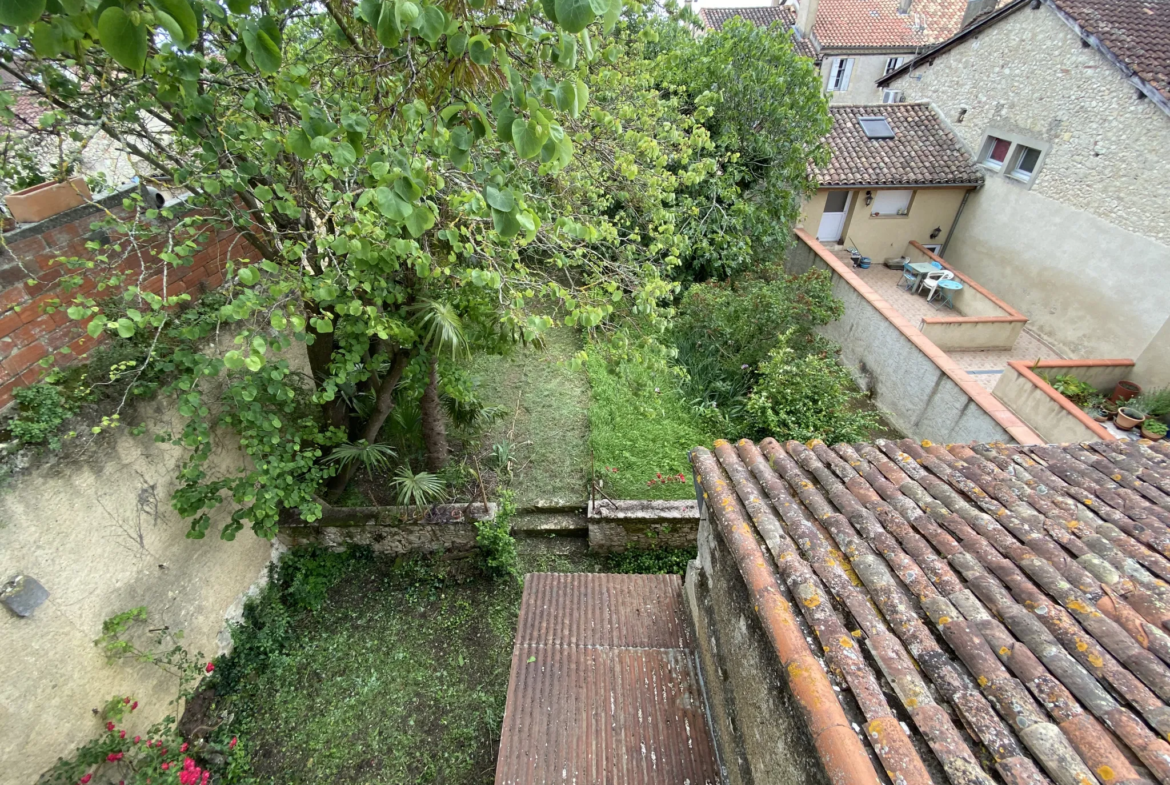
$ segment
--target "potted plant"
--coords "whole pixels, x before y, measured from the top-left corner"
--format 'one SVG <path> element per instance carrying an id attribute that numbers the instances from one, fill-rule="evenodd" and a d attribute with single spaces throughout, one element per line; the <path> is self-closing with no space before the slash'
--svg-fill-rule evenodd
<path id="1" fill-rule="evenodd" d="M 1158 418 L 1170 413 L 1170 388 L 1163 388 L 1138 395 L 1126 401 L 1124 406 L 1119 407 L 1116 423 L 1120 429 L 1129 430 L 1150 418 Z"/>
<path id="2" fill-rule="evenodd" d="M 1125 380 L 1118 382 L 1110 398 L 1111 401 L 1120 403 L 1133 398 L 1141 394 L 1142 388 L 1137 384 L 1131 381 Z"/>
<path id="3" fill-rule="evenodd" d="M 1155 420 L 1148 420 L 1141 425 L 1141 433 L 1143 437 L 1152 441 L 1157 441 L 1165 437 L 1168 430 L 1167 424 L 1161 421 Z"/>
<path id="4" fill-rule="evenodd" d="M 1141 405 L 1135 404 L 1128 406 L 1123 406 L 1119 407 L 1115 422 L 1118 428 L 1128 431 L 1144 422 L 1147 416 L 1146 412 L 1142 410 Z"/>
<path id="5" fill-rule="evenodd" d="M 1101 408 L 1108 420 L 1115 418 L 1119 408 L 1117 403 L 1109 399 L 1105 399 L 1101 404 Z"/>
<path id="6" fill-rule="evenodd" d="M 1083 409 L 1093 420 L 1099 423 L 1103 423 L 1109 421 L 1109 416 L 1105 413 L 1104 409 L 1099 406 L 1088 406 Z"/>
<path id="7" fill-rule="evenodd" d="M 0 162 L 0 178 L 19 190 L 5 196 L 5 205 L 16 223 L 33 223 L 38 222 L 83 204 L 91 199 L 91 194 L 84 178 L 72 175 L 76 168 L 76 161 L 62 161 L 47 174 L 40 162 L 23 149 Z"/>

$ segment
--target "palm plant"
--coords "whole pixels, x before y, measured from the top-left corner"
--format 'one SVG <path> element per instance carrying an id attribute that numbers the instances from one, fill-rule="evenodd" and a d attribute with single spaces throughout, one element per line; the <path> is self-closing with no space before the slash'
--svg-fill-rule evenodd
<path id="1" fill-rule="evenodd" d="M 441 478 L 437 475 L 425 471 L 414 473 L 407 463 L 399 469 L 391 484 L 395 490 L 399 504 L 405 506 L 424 506 L 441 499 L 445 494 L 445 487 Z"/>
<path id="2" fill-rule="evenodd" d="M 388 468 L 391 459 L 397 456 L 396 451 L 388 445 L 380 443 L 368 443 L 364 438 L 355 442 L 347 443 L 337 446 L 324 461 L 328 463 L 337 463 L 344 469 L 355 463 L 367 471 L 368 476 L 372 479 L 374 470 L 384 470 Z"/>

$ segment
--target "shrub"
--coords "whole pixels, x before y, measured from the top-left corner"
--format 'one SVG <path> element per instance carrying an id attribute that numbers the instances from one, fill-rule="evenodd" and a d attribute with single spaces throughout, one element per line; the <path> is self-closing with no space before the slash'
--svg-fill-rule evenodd
<path id="1" fill-rule="evenodd" d="M 803 441 L 818 438 L 830 443 L 865 440 L 868 431 L 878 425 L 877 417 L 873 413 L 858 410 L 856 405 L 861 396 L 853 390 L 852 380 L 845 369 L 830 352 L 801 356 L 788 345 L 785 335 L 779 346 L 771 351 L 767 360 L 760 365 L 760 378 L 747 404 L 747 408 L 758 437 L 771 436 L 780 440 L 792 439 Z"/>
<path id="2" fill-rule="evenodd" d="M 688 549 L 653 548 L 651 549 L 630 549 L 624 552 L 611 554 L 606 558 L 606 567 L 611 572 L 637 574 L 673 574 L 684 575 L 688 562 L 696 557 L 694 548 Z"/>
<path id="3" fill-rule="evenodd" d="M 515 512 L 514 491 L 507 489 L 501 492 L 498 514 L 493 518 L 476 522 L 476 544 L 480 554 L 484 571 L 494 577 L 518 577 L 516 541 L 511 534 L 511 520 Z"/>
<path id="4" fill-rule="evenodd" d="M 16 389 L 13 394 L 18 406 L 16 416 L 10 424 L 11 434 L 23 445 L 38 445 L 48 443 L 52 449 L 60 449 L 60 441 L 57 432 L 64 421 L 75 412 L 75 405 L 65 396 L 60 388 L 53 384 L 43 383 Z"/>

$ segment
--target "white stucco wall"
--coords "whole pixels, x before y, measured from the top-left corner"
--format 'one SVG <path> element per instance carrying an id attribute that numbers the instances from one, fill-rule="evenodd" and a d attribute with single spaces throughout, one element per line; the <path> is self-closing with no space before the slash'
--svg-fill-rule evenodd
<path id="1" fill-rule="evenodd" d="M 1072 356 L 1138 358 L 1170 317 L 1170 300 L 1164 293 L 1170 270 L 1170 117 L 1151 101 L 1138 99 L 1136 90 L 1100 52 L 1082 46 L 1076 33 L 1046 5 L 1036 10 L 1023 9 L 890 85 L 903 91 L 907 100 L 929 100 L 973 154 L 977 154 L 989 130 L 1026 137 L 1045 147 L 1046 154 L 1031 186 L 989 171 L 985 187 L 971 196 L 947 250 L 946 258 L 1031 318 L 1030 326 Z"/>
<path id="2" fill-rule="evenodd" d="M 883 90 L 876 85 L 876 80 L 885 75 L 885 66 L 890 57 L 900 56 L 909 59 L 914 52 L 909 51 L 877 54 L 824 55 L 821 67 L 823 88 L 827 93 L 830 88 L 830 80 L 836 60 L 840 57 L 848 57 L 854 60 L 851 74 L 847 90 L 835 91 L 830 94 L 830 102 L 834 104 L 851 105 L 881 103 Z"/>

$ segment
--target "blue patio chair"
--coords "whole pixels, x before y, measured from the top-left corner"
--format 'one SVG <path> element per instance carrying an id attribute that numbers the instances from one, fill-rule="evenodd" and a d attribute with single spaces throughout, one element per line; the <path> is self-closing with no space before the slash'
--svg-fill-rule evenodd
<path id="1" fill-rule="evenodd" d="M 916 273 L 909 269 L 910 262 L 906 261 L 903 266 L 903 276 L 901 282 L 898 284 L 898 288 L 905 288 L 906 291 L 912 291 L 915 286 L 918 277 Z"/>
<path id="2" fill-rule="evenodd" d="M 943 265 L 936 261 L 932 261 L 931 266 L 937 270 L 941 270 L 944 269 Z"/>

